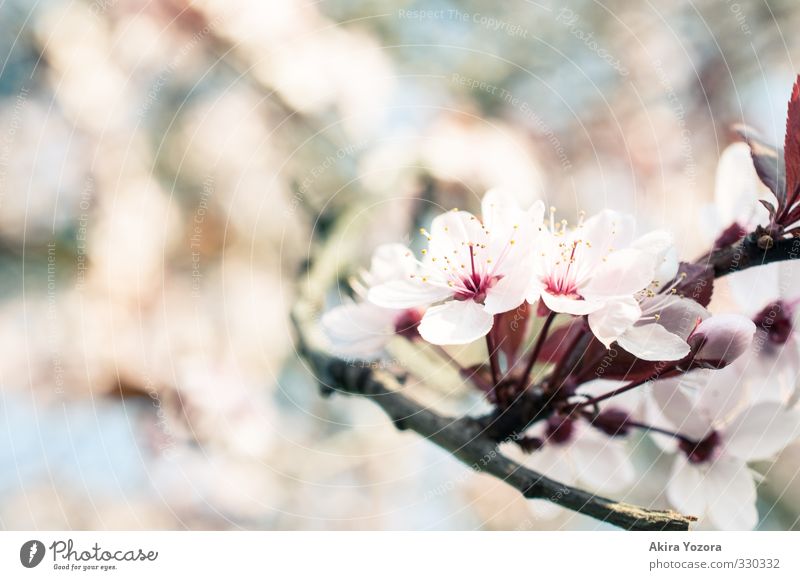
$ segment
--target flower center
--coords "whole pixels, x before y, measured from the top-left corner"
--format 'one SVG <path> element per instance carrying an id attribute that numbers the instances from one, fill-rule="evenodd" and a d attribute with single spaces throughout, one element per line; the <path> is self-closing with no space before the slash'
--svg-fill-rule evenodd
<path id="1" fill-rule="evenodd" d="M 418 309 L 406 309 L 395 320 L 395 333 L 408 339 L 415 339 L 418 335 L 417 328 L 422 318 L 423 313 Z"/>
<path id="2" fill-rule="evenodd" d="M 547 442 L 559 445 L 563 445 L 567 443 L 571 440 L 574 433 L 574 419 L 569 417 L 554 415 L 548 419 L 547 423 L 546 432 Z"/>
<path id="3" fill-rule="evenodd" d="M 560 259 L 556 262 L 554 271 L 545 279 L 545 287 L 548 293 L 559 296 L 563 296 L 578 299 L 582 298 L 578 290 L 576 272 L 573 266 L 576 260 L 576 251 L 581 242 L 580 240 L 576 240 L 571 243 L 571 248 L 562 242 L 560 246 L 561 255 Z"/>
<path id="4" fill-rule="evenodd" d="M 486 298 L 487 291 L 493 287 L 501 277 L 485 272 L 481 272 L 480 268 L 476 268 L 475 251 L 475 246 L 469 245 L 470 266 L 470 270 L 463 270 L 460 279 L 460 284 L 454 295 L 454 299 L 459 300 L 473 300 L 482 304 Z"/>
<path id="5" fill-rule="evenodd" d="M 721 439 L 717 431 L 712 431 L 704 438 L 697 442 L 692 442 L 685 440 L 679 440 L 679 447 L 686 455 L 690 463 L 697 464 L 711 461 L 715 457 L 715 453 L 721 443 Z"/>
<path id="6" fill-rule="evenodd" d="M 781 345 L 786 343 L 792 335 L 793 329 L 793 309 L 791 305 L 783 301 L 780 300 L 768 305 L 755 316 L 753 320 L 759 330 L 759 334 L 766 337 L 771 343 Z"/>

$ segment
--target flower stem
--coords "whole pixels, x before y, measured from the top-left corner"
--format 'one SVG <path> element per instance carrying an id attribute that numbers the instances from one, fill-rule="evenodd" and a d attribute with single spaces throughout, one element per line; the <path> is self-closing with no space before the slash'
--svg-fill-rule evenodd
<path id="1" fill-rule="evenodd" d="M 498 386 L 500 378 L 499 364 L 497 358 L 497 349 L 494 344 L 493 333 L 494 326 L 486 335 L 486 341 L 490 364 L 493 384 L 496 388 Z"/>
<path id="2" fill-rule="evenodd" d="M 623 386 L 608 392 L 602 395 L 588 399 L 585 401 L 576 405 L 573 409 L 580 409 L 589 406 L 593 406 L 598 403 L 631 390 L 659 377 L 657 373 L 641 379 L 634 381 Z"/>
<path id="3" fill-rule="evenodd" d="M 676 432 L 644 423 L 628 419 L 626 419 L 624 423 L 624 427 L 635 428 L 661 434 L 686 443 L 690 445 L 696 446 L 698 442 L 693 440 L 686 436 Z M 594 413 L 583 411 L 582 416 L 591 423 L 595 418 Z"/>
<path id="4" fill-rule="evenodd" d="M 556 314 L 551 311 L 548 315 L 541 330 L 538 335 L 536 342 L 531 352 L 524 370 L 519 380 L 519 390 L 521 391 L 526 390 L 529 376 L 542 349 L 551 325 L 555 318 Z"/>

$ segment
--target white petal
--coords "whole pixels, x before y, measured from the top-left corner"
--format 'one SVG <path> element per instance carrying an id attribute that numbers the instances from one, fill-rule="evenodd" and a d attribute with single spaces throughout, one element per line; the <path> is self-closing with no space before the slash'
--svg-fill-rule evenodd
<path id="1" fill-rule="evenodd" d="M 551 445 L 531 454 L 525 463 L 530 468 L 560 483 L 571 486 L 576 483 L 574 470 L 570 461 L 570 457 L 565 451 L 565 446 Z M 546 519 L 551 519 L 556 517 L 564 510 L 549 500 L 532 500 L 529 504 L 531 510 L 536 516 Z"/>
<path id="2" fill-rule="evenodd" d="M 630 247 L 647 252 L 662 259 L 673 246 L 674 242 L 672 234 L 666 230 L 655 230 L 638 238 L 632 242 Z"/>
<path id="3" fill-rule="evenodd" d="M 493 326 L 493 316 L 486 311 L 483 306 L 471 300 L 458 301 L 452 300 L 443 304 L 428 309 L 422 319 L 418 328 L 420 335 L 427 341 L 433 344 L 444 345 L 457 345 L 470 343 L 486 335 Z"/>
<path id="4" fill-rule="evenodd" d="M 579 316 L 591 313 L 599 309 L 603 306 L 603 302 L 584 300 L 559 295 L 557 296 L 543 290 L 541 297 L 548 308 L 554 312 L 570 314 Z M 529 292 L 529 302 L 532 294 Z"/>
<path id="5" fill-rule="evenodd" d="M 424 306 L 441 301 L 453 295 L 452 290 L 427 283 L 415 279 L 413 280 L 394 280 L 372 287 L 368 294 L 368 300 L 374 304 L 385 308 L 402 309 Z"/>
<path id="6" fill-rule="evenodd" d="M 752 475 L 744 462 L 731 457 L 723 456 L 712 463 L 706 472 L 703 483 L 707 500 L 707 514 L 714 527 L 723 530 L 752 530 L 758 522 L 758 513 L 755 505 L 756 499 L 756 490 Z"/>
<path id="7" fill-rule="evenodd" d="M 693 300 L 673 295 L 659 295 L 652 298 L 645 298 L 641 304 L 643 312 L 647 315 L 658 318 L 658 323 L 672 333 L 677 335 L 683 339 L 687 339 L 699 322 L 710 316 L 710 312 Z"/>
<path id="8" fill-rule="evenodd" d="M 498 227 L 504 228 L 513 227 L 514 223 L 519 223 L 522 219 L 527 225 L 541 226 L 545 209 L 542 201 L 538 200 L 532 204 L 529 209 L 523 210 L 519 202 L 519 197 L 506 188 L 496 187 L 486 192 L 481 204 L 483 222 L 487 229 L 491 231 Z"/>
<path id="9" fill-rule="evenodd" d="M 609 210 L 604 210 L 585 221 L 576 231 L 576 237 L 583 239 L 590 242 L 591 247 L 583 249 L 583 255 L 588 263 L 594 264 L 598 263 L 613 249 L 620 249 L 628 247 L 632 243 L 635 226 L 635 221 L 633 216 Z"/>
<path id="10" fill-rule="evenodd" d="M 748 388 L 741 376 L 741 371 L 735 367 L 728 367 L 718 370 L 702 370 L 689 374 L 697 379 L 693 384 L 697 412 L 701 414 L 717 426 L 724 425 L 731 421 L 742 409 L 747 402 Z"/>
<path id="11" fill-rule="evenodd" d="M 753 317 L 765 306 L 780 299 L 781 284 L 779 263 L 774 263 L 735 272 L 726 277 L 733 298 L 738 306 L 737 310 Z"/>
<path id="12" fill-rule="evenodd" d="M 683 339 L 667 330 L 659 323 L 652 323 L 639 326 L 634 326 L 625 331 L 617 340 L 620 347 L 641 359 L 651 361 L 669 361 L 683 359 L 690 351 L 690 347 Z"/>
<path id="13" fill-rule="evenodd" d="M 656 258 L 644 251 L 632 249 L 625 249 L 610 253 L 593 274 L 587 284 L 580 290 L 582 295 L 589 299 L 594 297 L 629 296 L 645 288 L 653 281 L 655 274 Z"/>
<path id="14" fill-rule="evenodd" d="M 717 168 L 715 190 L 715 204 L 720 214 L 723 229 L 734 222 L 738 222 L 744 225 L 756 206 L 759 193 L 759 180 L 751 156 L 749 148 L 744 142 L 737 142 L 727 147 L 720 157 Z"/>
<path id="15" fill-rule="evenodd" d="M 615 341 L 641 317 L 641 310 L 637 301 L 632 297 L 627 297 L 608 302 L 600 309 L 588 315 L 588 322 L 591 330 L 595 337 L 608 348 Z"/>
<path id="16" fill-rule="evenodd" d="M 370 271 L 370 281 L 373 285 L 389 281 L 407 278 L 411 274 L 415 273 L 417 266 L 416 260 L 412 252 L 405 245 L 393 243 L 395 244 L 383 244 L 377 247 L 372 257 Z"/>
<path id="17" fill-rule="evenodd" d="M 680 454 L 675 457 L 670 478 L 666 488 L 666 496 L 671 505 L 682 514 L 702 517 L 707 509 L 707 497 L 704 487 L 704 471 L 698 467 L 689 463 L 684 455 Z"/>
<path id="18" fill-rule="evenodd" d="M 577 478 L 592 489 L 605 493 L 613 493 L 634 482 L 635 474 L 622 442 L 617 440 L 587 431 L 578 438 L 570 447 Z"/>
<path id="19" fill-rule="evenodd" d="M 696 440 L 703 439 L 713 428 L 713 417 L 709 417 L 698 411 L 696 403 L 697 397 L 697 390 L 702 387 L 710 371 L 693 371 L 678 378 L 660 380 L 653 383 L 651 391 L 654 400 L 666 419 L 670 421 L 675 430 L 686 436 Z"/>
<path id="20" fill-rule="evenodd" d="M 382 352 L 386 344 L 394 335 L 394 320 L 397 315 L 397 311 L 388 310 L 368 303 L 346 304 L 332 309 L 324 314 L 321 320 L 321 326 L 329 341 L 329 349 L 339 357 L 354 357 L 367 360 L 378 357 Z"/>
<path id="21" fill-rule="evenodd" d="M 727 452 L 746 461 L 767 459 L 783 449 L 800 435 L 800 412 L 793 410 L 787 410 L 782 404 L 766 402 L 748 408 L 735 418 L 725 430 L 726 448 Z"/>
<path id="22" fill-rule="evenodd" d="M 484 302 L 486 311 L 493 314 L 497 314 L 509 311 L 515 309 L 524 302 L 530 288 L 531 272 L 531 268 L 521 263 L 518 268 L 503 277 L 488 291 Z"/>
<path id="23" fill-rule="evenodd" d="M 480 221 L 469 212 L 461 211 L 448 211 L 433 219 L 430 232 L 431 238 L 429 245 L 429 257 L 436 257 L 440 259 L 448 258 L 457 263 L 461 262 L 468 263 L 470 255 L 469 250 L 469 244 L 486 245 L 489 241 L 488 236 Z"/>
<path id="24" fill-rule="evenodd" d="M 756 329 L 755 324 L 750 320 L 742 316 L 734 314 L 719 314 L 703 320 L 694 331 L 693 335 L 705 337 L 705 341 L 695 356 L 695 360 L 720 361 L 729 364 L 746 352 L 750 348 Z"/>

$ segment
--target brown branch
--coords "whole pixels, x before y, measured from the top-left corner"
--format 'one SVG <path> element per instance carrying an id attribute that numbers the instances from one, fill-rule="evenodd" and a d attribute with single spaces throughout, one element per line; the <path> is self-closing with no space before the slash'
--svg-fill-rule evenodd
<path id="1" fill-rule="evenodd" d="M 713 267 L 715 277 L 720 277 L 752 267 L 776 262 L 796 259 L 800 257 L 800 238 L 783 238 L 775 240 L 764 232 L 756 231 L 744 237 L 741 241 L 726 247 L 716 249 L 701 262 L 707 263 Z"/>
<path id="2" fill-rule="evenodd" d="M 307 361 L 325 394 L 341 393 L 369 398 L 383 409 L 399 430 L 412 430 L 453 455 L 463 463 L 477 471 L 490 474 L 518 490 L 528 499 L 542 499 L 624 529 L 653 531 L 670 530 L 685 531 L 696 518 L 671 511 L 652 510 L 614 501 L 559 483 L 523 466 L 499 453 L 496 442 L 486 435 L 480 423 L 470 418 L 448 418 L 431 411 L 401 393 L 386 386 L 371 369 L 335 358 L 309 346 L 297 316 L 292 316 L 297 335 L 298 354 Z"/>

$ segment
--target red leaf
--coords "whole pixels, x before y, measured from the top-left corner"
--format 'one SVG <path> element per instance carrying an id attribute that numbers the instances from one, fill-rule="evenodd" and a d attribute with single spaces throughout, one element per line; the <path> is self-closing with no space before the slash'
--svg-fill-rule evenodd
<path id="1" fill-rule="evenodd" d="M 675 293 L 686 298 L 692 299 L 704 307 L 708 305 L 713 294 L 714 276 L 713 268 L 707 264 L 694 264 L 683 262 L 679 266 L 679 271 L 675 288 Z M 683 280 L 679 279 L 683 276 Z"/>
<path id="2" fill-rule="evenodd" d="M 784 149 L 784 153 L 786 177 L 786 208 L 792 207 L 800 194 L 800 76 L 798 76 L 793 86 L 792 94 L 788 104 L 788 108 Z"/>
<path id="3" fill-rule="evenodd" d="M 765 200 L 760 199 L 759 202 L 766 208 L 769 213 L 769 216 L 771 220 L 774 217 L 776 210 L 773 204 Z"/>
<path id="4" fill-rule="evenodd" d="M 525 302 L 516 309 L 497 315 L 492 332 L 494 333 L 495 343 L 501 352 L 505 353 L 507 360 L 507 364 L 509 368 L 513 366 L 517 358 L 520 348 L 523 343 L 527 333 L 528 321 L 530 317 L 531 310 L 531 306 Z"/>
<path id="5" fill-rule="evenodd" d="M 785 163 L 783 157 L 783 152 L 766 143 L 754 129 L 746 125 L 739 124 L 732 127 L 749 146 L 756 171 L 760 179 L 775 195 L 778 201 L 779 208 L 782 208 L 786 195 L 786 186 Z"/>
<path id="6" fill-rule="evenodd" d="M 577 336 L 582 330 L 582 323 L 579 318 L 574 320 L 550 332 L 537 358 L 538 361 L 550 363 L 555 363 L 562 359 L 570 349 L 574 342 Z"/>

